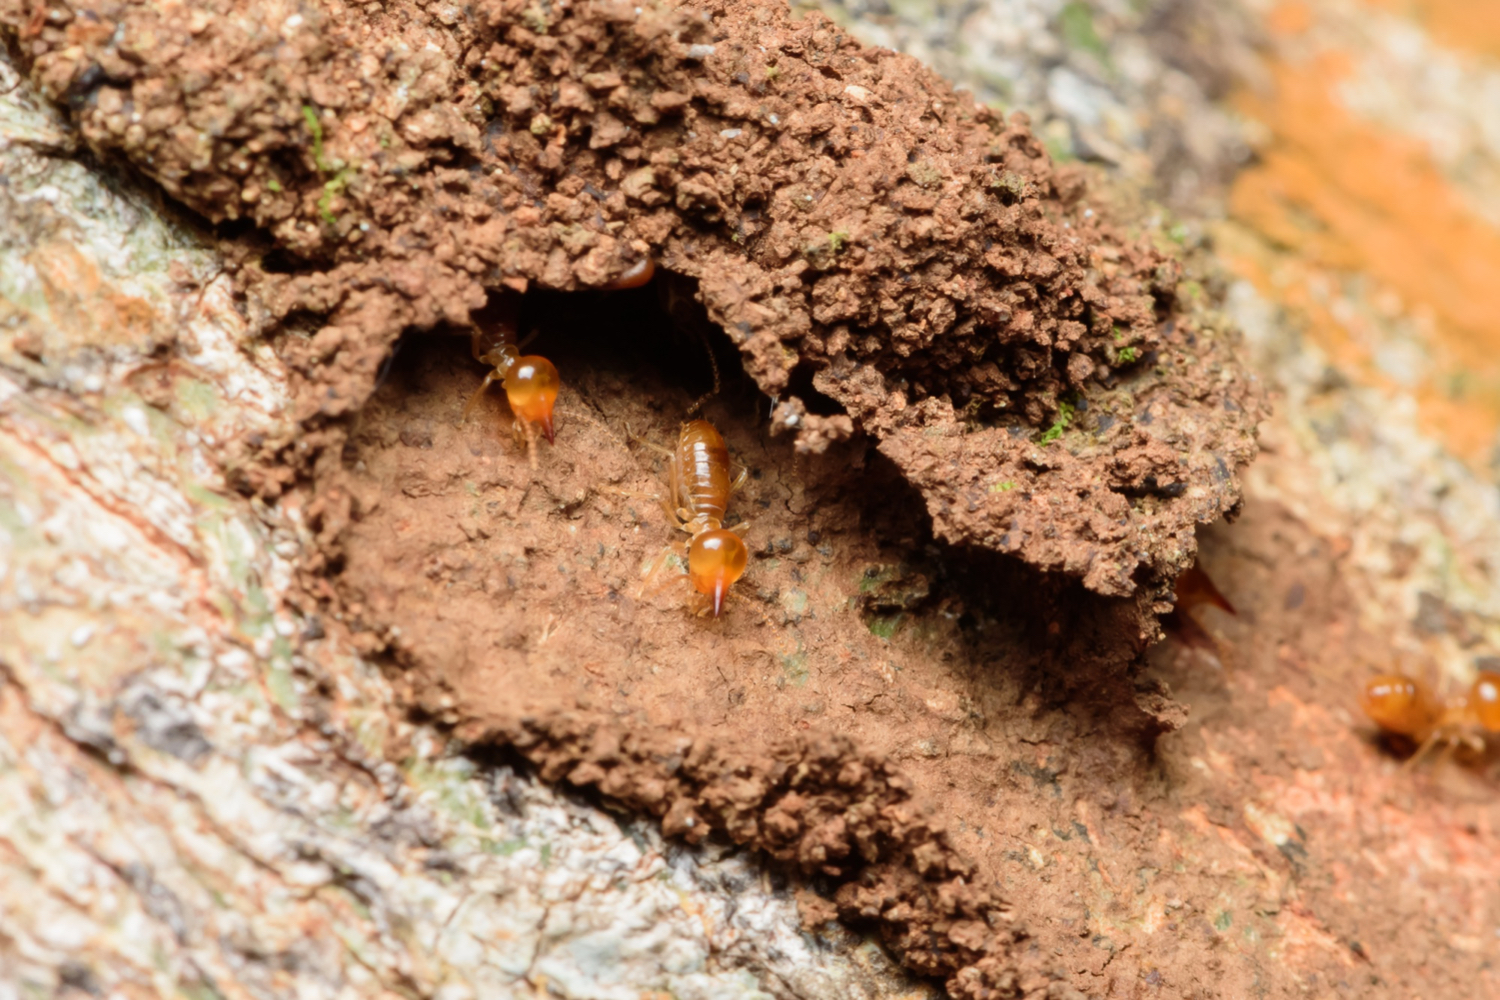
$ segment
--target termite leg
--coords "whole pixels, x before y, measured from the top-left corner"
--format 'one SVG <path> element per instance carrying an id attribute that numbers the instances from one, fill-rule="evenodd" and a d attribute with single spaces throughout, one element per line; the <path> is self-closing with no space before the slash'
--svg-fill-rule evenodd
<path id="1" fill-rule="evenodd" d="M 1404 773 L 1415 770 L 1417 764 L 1427 756 L 1438 744 L 1442 744 L 1442 748 L 1438 755 L 1439 762 L 1445 761 L 1457 751 L 1457 741 L 1453 738 L 1453 734 L 1445 732 L 1441 729 L 1436 731 L 1425 740 L 1411 757 L 1401 765 L 1399 772 Z"/>
<path id="2" fill-rule="evenodd" d="M 1446 733 L 1440 728 L 1434 730 L 1421 744 L 1413 755 L 1401 765 L 1399 770 L 1404 773 L 1414 770 L 1417 764 L 1421 760 L 1440 742 L 1444 740 Z M 1450 749 L 1452 744 L 1450 739 L 1449 743 Z"/>
<path id="3" fill-rule="evenodd" d="M 630 499 L 648 500 L 655 503 L 659 503 L 670 519 L 680 523 L 682 519 L 678 516 L 679 512 L 673 509 L 667 498 L 658 493 L 639 493 L 620 489 L 613 487 L 597 487 L 597 492 L 613 496 Z"/>
<path id="4" fill-rule="evenodd" d="M 674 456 L 674 452 L 670 449 L 634 434 L 627 422 L 625 425 L 627 440 L 641 444 L 670 458 Z"/>
<path id="5" fill-rule="evenodd" d="M 529 465 L 534 473 L 538 468 L 536 437 L 535 429 L 531 422 L 518 416 L 514 419 L 513 431 L 524 439 L 527 451 Z M 548 425 L 548 440 L 551 441 L 550 425 Z"/>
<path id="6" fill-rule="evenodd" d="M 680 508 L 672 509 L 683 499 L 682 486 L 682 472 L 679 452 L 673 451 L 668 461 L 669 477 L 669 493 L 670 501 L 667 505 L 670 515 L 674 517 L 678 524 L 685 527 L 691 517 L 686 509 Z"/>
<path id="7" fill-rule="evenodd" d="M 486 374 L 480 387 L 470 398 L 462 413 L 461 422 L 467 422 L 480 403 L 488 389 L 498 378 L 498 371 L 492 370 Z"/>
<path id="8" fill-rule="evenodd" d="M 686 577 L 679 573 L 667 573 L 669 557 L 675 555 L 685 565 L 687 560 L 685 550 L 681 543 L 672 543 L 663 548 L 659 553 L 646 563 L 641 572 L 641 583 L 636 595 L 637 599 L 655 595 L 667 586 L 685 581 Z"/>

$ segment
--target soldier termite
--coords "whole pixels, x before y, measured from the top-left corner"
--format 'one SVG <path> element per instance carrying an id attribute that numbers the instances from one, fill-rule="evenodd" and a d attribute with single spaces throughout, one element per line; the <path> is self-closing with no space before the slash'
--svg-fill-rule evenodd
<path id="1" fill-rule="evenodd" d="M 675 447 L 670 449 L 649 445 L 667 456 L 669 495 L 661 500 L 670 517 L 691 536 L 687 554 L 687 575 L 694 590 L 708 598 L 713 616 L 720 616 L 730 587 L 742 576 L 748 561 L 748 548 L 736 532 L 723 526 L 730 498 L 746 480 L 749 470 L 734 472 L 724 438 L 709 420 L 692 418 L 681 425 Z M 713 375 L 713 389 L 688 407 L 689 417 L 720 391 L 720 372 L 711 348 L 705 343 Z"/>
<path id="2" fill-rule="evenodd" d="M 674 449 L 657 448 L 668 456 L 669 496 L 661 498 L 668 515 L 690 536 L 687 555 L 687 576 L 695 591 L 708 597 L 713 616 L 721 614 L 729 588 L 742 576 L 748 561 L 748 549 L 736 531 L 722 527 L 730 498 L 748 476 L 744 468 L 734 475 L 725 441 L 715 427 L 707 420 L 697 419 L 683 423 Z"/>
<path id="3" fill-rule="evenodd" d="M 474 359 L 491 368 L 465 408 L 462 419 L 467 420 L 493 382 L 501 381 L 519 430 L 532 442 L 532 425 L 539 427 L 550 444 L 554 439 L 553 410 L 560 387 L 560 378 L 554 365 L 545 358 L 534 355 L 521 355 L 516 341 L 519 301 L 518 296 L 506 294 L 500 297 L 477 318 L 471 337 L 471 348 Z"/>

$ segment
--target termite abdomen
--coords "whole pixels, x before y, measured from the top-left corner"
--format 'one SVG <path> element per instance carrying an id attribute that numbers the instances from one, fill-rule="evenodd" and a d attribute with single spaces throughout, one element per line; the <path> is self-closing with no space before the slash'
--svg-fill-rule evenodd
<path id="1" fill-rule="evenodd" d="M 678 487 L 682 494 L 680 501 L 684 503 L 691 520 L 716 529 L 723 521 L 732 489 L 728 448 L 723 438 L 714 426 L 706 420 L 694 420 L 685 424 L 680 432 L 677 451 L 677 467 L 681 478 Z"/>

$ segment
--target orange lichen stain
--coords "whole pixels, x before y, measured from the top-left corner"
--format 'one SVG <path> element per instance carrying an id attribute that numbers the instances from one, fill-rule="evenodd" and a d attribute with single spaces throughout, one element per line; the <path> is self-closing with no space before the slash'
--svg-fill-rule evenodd
<path id="1" fill-rule="evenodd" d="M 1500 6 L 1488 0 L 1365 0 L 1367 5 L 1384 9 L 1420 24 L 1437 43 L 1450 49 L 1492 55 L 1500 55 Z"/>
<path id="2" fill-rule="evenodd" d="M 56 240 L 27 256 L 26 261 L 32 268 L 42 288 L 46 303 L 59 328 L 86 331 L 81 338 L 91 346 L 133 345 L 141 343 L 151 335 L 158 321 L 157 313 L 147 301 L 116 290 L 99 271 L 95 264 L 71 245 Z"/>
<path id="3" fill-rule="evenodd" d="M 1306 324 L 1308 331 L 1340 368 L 1375 385 L 1396 383 L 1376 366 L 1369 320 L 1336 306 L 1336 290 L 1352 278 L 1362 280 L 1371 303 L 1384 292 L 1400 300 L 1408 319 L 1419 316 L 1426 373 L 1402 373 L 1418 403 L 1423 430 L 1440 438 L 1453 453 L 1481 464 L 1489 460 L 1500 418 L 1500 235 L 1475 215 L 1417 140 L 1381 130 L 1356 118 L 1337 101 L 1336 88 L 1348 74 L 1348 59 L 1334 52 L 1300 65 L 1274 64 L 1270 92 L 1240 97 L 1240 110 L 1268 126 L 1272 137 L 1259 163 L 1239 176 L 1230 197 L 1231 217 L 1258 237 L 1249 241 L 1230 232 L 1225 250 L 1233 268 Z"/>
<path id="4" fill-rule="evenodd" d="M 1312 12 L 1307 4 L 1298 0 L 1290 0 L 1274 7 L 1265 17 L 1265 26 L 1273 35 L 1285 38 L 1303 34 L 1312 26 L 1313 20 Z"/>

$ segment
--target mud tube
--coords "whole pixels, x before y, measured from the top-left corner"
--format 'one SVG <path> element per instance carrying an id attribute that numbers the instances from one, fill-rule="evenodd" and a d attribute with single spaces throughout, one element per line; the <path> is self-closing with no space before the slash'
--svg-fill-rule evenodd
<path id="1" fill-rule="evenodd" d="M 876 646 L 887 623 L 914 609 L 991 621 L 1002 604 L 1030 621 L 1003 639 L 1020 674 L 1136 713 L 1119 727 L 1149 734 L 1180 724 L 1181 706 L 1132 677 L 1177 575 L 1194 561 L 1196 526 L 1235 512 L 1265 403 L 1227 331 L 1180 294 L 1181 262 L 1081 168 L 1055 166 L 1020 114 L 1004 121 L 909 58 L 864 47 L 824 18 L 761 3 L 416 6 L 411 3 L 299 8 L 225 1 L 174 9 L 148 2 L 6 3 L 0 9 L 37 85 L 68 108 L 93 151 L 143 174 L 219 229 L 244 305 L 292 374 L 291 428 L 247 434 L 223 452 L 238 487 L 265 500 L 296 495 L 314 540 L 297 565 L 306 599 L 366 655 L 384 661 L 409 704 L 472 743 L 515 746 L 548 778 L 594 788 L 692 841 L 714 831 L 828 885 L 806 912 L 875 924 L 904 964 L 966 998 L 1042 995 L 1058 982 L 999 890 L 983 885 L 901 767 L 857 738 L 799 731 L 827 705 L 767 708 L 747 679 L 761 656 L 792 686 L 847 633 Z M 563 457 L 568 427 L 534 473 L 495 435 L 481 441 L 448 418 L 466 376 L 439 353 L 493 296 L 601 290 L 630 283 L 645 259 L 698 302 L 793 441 L 765 454 L 764 522 L 778 528 L 816 510 L 826 527 L 766 539 L 762 581 L 795 570 L 794 582 L 764 588 L 762 621 L 725 625 L 733 678 L 696 621 L 653 625 L 647 600 L 625 600 L 624 500 L 650 486 L 605 435 L 572 421 L 579 458 Z M 536 567 L 561 550 L 573 512 L 583 510 L 583 535 L 598 554 L 553 561 L 587 606 L 554 605 Z M 402 400 L 380 402 L 401 336 L 448 395 L 423 395 L 404 370 L 393 376 Z M 654 642 L 688 665 L 671 686 L 619 654 Z M 823 597 L 803 571 L 820 563 L 833 575 L 862 565 L 859 595 Z M 916 529 L 881 522 L 870 493 L 926 514 Z M 572 408 L 643 393 L 601 378 Z M 767 623 L 807 630 L 790 652 L 759 636 Z M 729 440 L 746 452 L 766 430 L 745 419 Z M 714 720 L 707 698 L 724 693 L 743 716 Z M 924 530 L 940 554 L 916 559 Z M 838 535 L 844 548 L 824 555 L 821 535 Z M 941 715 L 975 710 L 936 699 Z"/>

